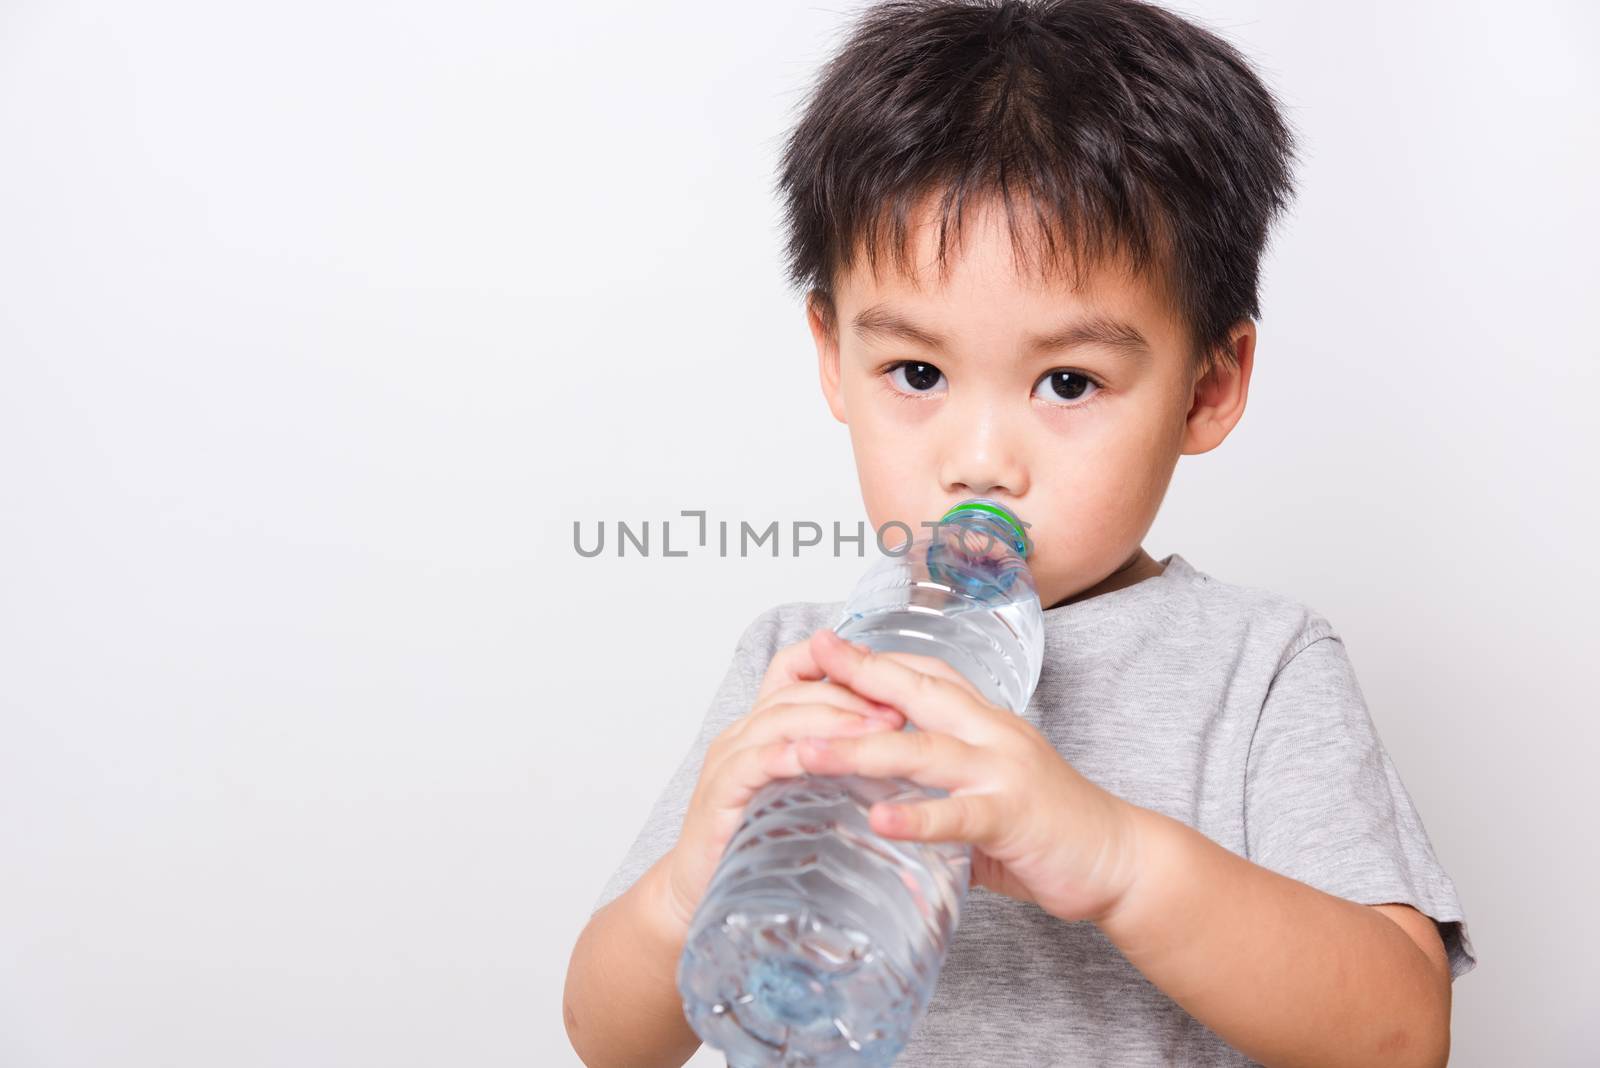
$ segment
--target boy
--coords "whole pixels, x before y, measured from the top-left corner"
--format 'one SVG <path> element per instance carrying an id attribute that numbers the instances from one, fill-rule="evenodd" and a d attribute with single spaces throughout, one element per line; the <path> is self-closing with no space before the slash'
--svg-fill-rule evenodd
<path id="1" fill-rule="evenodd" d="M 973 844 L 973 885 L 928 1009 L 896 1063 L 913 1068 L 1001 1065 L 1441 1065 L 1448 1057 L 1451 982 L 1476 964 L 1457 895 L 1374 728 L 1343 643 L 1325 618 L 1289 598 L 1216 580 L 1175 553 L 1156 561 L 1141 547 L 1179 456 L 1214 450 L 1242 417 L 1254 355 L 1258 265 L 1270 222 L 1290 200 L 1293 139 L 1269 93 L 1234 49 L 1181 17 L 1133 0 L 1056 0 L 1034 4 L 915 0 L 872 7 L 823 76 L 782 157 L 792 279 L 808 287 L 807 314 L 829 408 L 848 427 L 871 526 L 929 521 L 968 496 L 994 497 L 1028 522 L 1047 638 L 1041 679 L 1023 718 L 987 705 L 949 669 L 928 658 L 864 652 L 831 634 L 843 602 L 778 604 L 747 627 L 697 738 L 603 892 L 570 960 L 564 1010 L 569 1037 L 587 1065 L 681 1065 L 697 1048 L 673 981 L 689 922 L 751 796 L 771 779 L 806 774 L 904 777 L 949 791 L 949 797 L 869 814 L 883 835 Z"/>

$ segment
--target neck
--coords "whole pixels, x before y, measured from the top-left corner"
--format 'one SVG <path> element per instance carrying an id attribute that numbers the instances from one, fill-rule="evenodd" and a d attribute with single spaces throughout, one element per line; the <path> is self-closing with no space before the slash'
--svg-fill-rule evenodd
<path id="1" fill-rule="evenodd" d="M 1163 573 L 1164 567 L 1141 547 L 1118 568 L 1094 585 L 1075 594 L 1057 601 L 1047 607 L 1054 608 L 1077 603 L 1136 583 Z"/>

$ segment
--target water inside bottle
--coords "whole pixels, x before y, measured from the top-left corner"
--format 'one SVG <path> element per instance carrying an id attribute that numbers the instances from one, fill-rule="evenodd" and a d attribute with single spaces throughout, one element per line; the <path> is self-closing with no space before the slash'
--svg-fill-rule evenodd
<path id="1" fill-rule="evenodd" d="M 687 1020 L 707 1044 L 725 1052 L 730 1068 L 888 1068 L 925 1012 L 969 888 L 971 847 L 959 842 L 923 843 L 886 839 L 870 829 L 867 813 L 876 802 L 925 800 L 948 793 L 901 779 L 807 776 L 773 781 L 756 794 L 716 871 L 691 928 L 677 976 Z M 1042 618 L 1031 575 L 1001 524 L 978 515 L 966 515 L 914 541 L 905 555 L 877 560 L 851 593 L 836 633 L 872 648 L 940 657 L 968 678 L 987 700 L 1021 714 L 1037 681 L 1042 657 Z"/>

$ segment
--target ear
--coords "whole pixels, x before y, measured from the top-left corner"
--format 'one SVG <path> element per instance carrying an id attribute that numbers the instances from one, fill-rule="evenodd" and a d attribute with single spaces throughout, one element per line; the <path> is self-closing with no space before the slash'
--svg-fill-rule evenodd
<path id="1" fill-rule="evenodd" d="M 817 350 L 820 383 L 829 408 L 836 420 L 842 423 L 848 423 L 841 385 L 840 353 L 837 339 L 825 324 L 818 302 L 821 298 L 813 295 L 806 300 L 807 321 Z"/>
<path id="2" fill-rule="evenodd" d="M 1242 417 L 1246 404 L 1256 338 L 1256 325 L 1252 319 L 1244 319 L 1232 329 L 1227 344 L 1227 350 L 1232 356 L 1231 363 L 1214 358 L 1210 368 L 1193 384 L 1181 455 L 1199 454 L 1217 448 Z"/>

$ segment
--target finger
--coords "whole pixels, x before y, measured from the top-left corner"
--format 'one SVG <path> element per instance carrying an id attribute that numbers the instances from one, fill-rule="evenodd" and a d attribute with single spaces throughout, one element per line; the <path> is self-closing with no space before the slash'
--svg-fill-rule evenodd
<path id="1" fill-rule="evenodd" d="M 842 684 L 868 698 L 899 709 L 921 730 L 937 731 L 972 741 L 981 741 L 1003 712 L 975 696 L 973 692 L 944 679 L 917 670 L 884 654 L 866 651 L 829 631 L 815 633 L 810 640 L 817 664 L 825 670 L 829 679 Z"/>
<path id="2" fill-rule="evenodd" d="M 974 794 L 958 794 L 948 797 L 910 803 L 880 803 L 872 806 L 868 814 L 869 826 L 878 833 L 891 838 L 929 842 L 956 841 L 982 845 L 993 841 L 997 833 L 997 805 L 992 795 Z"/>
<path id="3" fill-rule="evenodd" d="M 890 720 L 895 727 L 905 726 L 903 713 L 871 701 L 836 683 L 825 681 L 803 681 L 789 684 L 773 692 L 750 712 L 728 728 L 724 738 L 718 738 L 722 748 L 731 748 L 748 742 L 752 728 L 758 728 L 758 733 L 763 740 L 772 736 L 772 730 L 759 726 L 776 709 L 788 706 L 832 705 L 843 713 L 858 716 L 874 716 Z"/>
<path id="4" fill-rule="evenodd" d="M 874 729 L 898 729 L 904 725 L 904 718 L 874 712 L 864 713 L 823 702 L 776 703 L 752 718 L 744 734 L 736 740 L 738 746 L 763 743 L 779 737 L 797 740 L 810 736 L 810 728 L 815 726 L 817 736 L 830 736 L 841 733 L 851 734 Z"/>
<path id="5" fill-rule="evenodd" d="M 898 710 L 866 698 L 844 686 L 830 680 L 793 682 L 775 690 L 762 702 L 757 702 L 757 713 L 764 707 L 769 707 L 782 703 L 826 703 L 861 714 L 886 714 L 903 721 L 903 715 Z"/>
<path id="6" fill-rule="evenodd" d="M 746 717 L 737 730 L 731 730 L 706 752 L 706 764 L 711 768 L 719 767 L 744 750 L 755 749 L 775 741 L 789 742 L 810 736 L 828 737 L 852 735 L 876 731 L 892 731 L 902 727 L 904 721 L 877 715 L 865 715 L 825 703 L 774 704 L 760 713 Z"/>
<path id="7" fill-rule="evenodd" d="M 983 699 L 982 695 L 974 685 L 959 671 L 939 657 L 895 651 L 884 651 L 877 654 L 905 663 L 912 668 L 947 680 L 960 686 L 977 698 Z"/>
<path id="8" fill-rule="evenodd" d="M 735 751 L 714 768 L 708 770 L 710 797 L 718 808 L 742 812 L 757 792 L 774 779 L 798 777 L 807 773 L 798 760 L 795 741 L 780 737 L 755 746 L 749 746 Z"/>
<path id="9" fill-rule="evenodd" d="M 819 680 L 824 677 L 824 672 L 816 662 L 808 638 L 794 643 L 779 650 L 771 659 L 756 698 L 757 702 L 778 688 L 798 681 Z"/>
<path id="10" fill-rule="evenodd" d="M 871 778 L 906 778 L 923 785 L 952 791 L 972 785 L 978 779 L 987 760 L 984 751 L 950 735 L 925 731 L 881 731 L 853 737 L 803 738 L 798 748 L 800 763 L 810 772 L 822 775 L 858 775 Z"/>
<path id="11" fill-rule="evenodd" d="M 718 807 L 742 812 L 757 791 L 774 779 L 796 777 L 811 773 L 801 765 L 797 752 L 798 738 L 807 736 L 803 733 L 793 737 L 781 736 L 735 750 L 715 766 L 706 770 L 711 786 L 710 796 Z M 893 733 L 892 729 L 881 725 L 864 727 L 867 732 Z M 859 733 L 863 729 L 847 726 L 844 730 Z M 851 717 L 857 723 L 866 722 L 860 717 Z"/>

